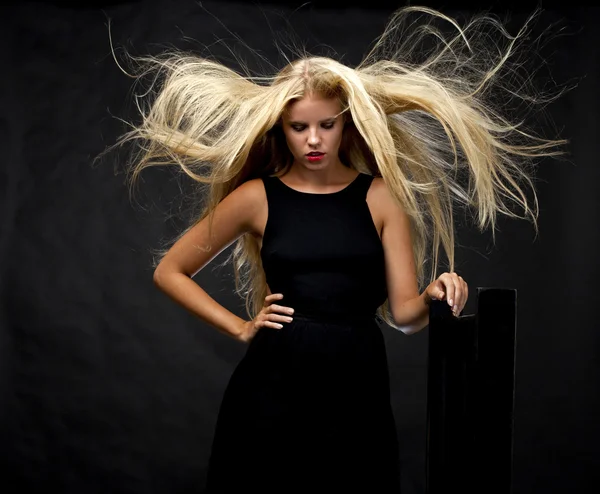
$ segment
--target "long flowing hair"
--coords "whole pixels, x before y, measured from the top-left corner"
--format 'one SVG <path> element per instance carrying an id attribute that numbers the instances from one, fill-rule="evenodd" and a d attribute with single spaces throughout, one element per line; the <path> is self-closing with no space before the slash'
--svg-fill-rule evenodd
<path id="1" fill-rule="evenodd" d="M 347 120 L 340 150 L 340 160 L 353 169 L 383 178 L 395 200 L 410 218 L 414 254 L 420 288 L 434 279 L 444 254 L 448 270 L 454 271 L 455 241 L 455 215 L 458 207 L 471 212 L 478 228 L 495 230 L 498 214 L 530 220 L 537 230 L 538 205 L 532 175 L 534 160 L 560 154 L 564 141 L 541 138 L 503 112 L 506 95 L 526 102 L 528 108 L 559 96 L 523 92 L 528 75 L 519 77 L 519 48 L 534 16 L 529 17 L 519 32 L 512 37 L 497 18 L 489 15 L 477 15 L 463 25 L 436 10 L 420 7 L 406 7 L 393 14 L 383 34 L 358 66 L 352 68 L 329 57 L 305 55 L 289 62 L 273 76 L 247 76 L 216 61 L 189 53 L 173 52 L 136 59 L 145 68 L 140 77 L 153 73 L 154 81 L 147 104 L 140 106 L 141 122 L 120 138 L 118 145 L 132 140 L 140 143 L 129 164 L 129 178 L 132 185 L 147 166 L 176 165 L 186 175 L 207 188 L 202 211 L 179 237 L 207 216 L 212 225 L 212 212 L 222 199 L 246 181 L 266 175 L 283 174 L 293 163 L 281 127 L 281 117 L 287 105 L 311 92 L 339 99 Z M 267 290 L 258 240 L 250 234 L 238 239 L 228 260 L 233 262 L 237 292 L 245 298 L 247 313 L 253 317 L 262 309 Z M 388 324 L 393 325 L 387 300 L 377 311 Z M 448 28 L 445 32 L 434 25 L 439 20 Z M 421 23 L 407 22 L 417 14 Z"/>

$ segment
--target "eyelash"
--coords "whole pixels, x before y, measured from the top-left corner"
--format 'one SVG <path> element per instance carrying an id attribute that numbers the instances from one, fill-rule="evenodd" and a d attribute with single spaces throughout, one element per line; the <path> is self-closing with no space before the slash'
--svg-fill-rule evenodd
<path id="1" fill-rule="evenodd" d="M 323 129 L 328 130 L 330 130 L 334 127 L 334 123 L 326 123 L 328 124 L 323 124 L 321 125 Z M 307 127 L 303 126 L 292 126 L 292 129 L 297 132 L 301 132 Z"/>

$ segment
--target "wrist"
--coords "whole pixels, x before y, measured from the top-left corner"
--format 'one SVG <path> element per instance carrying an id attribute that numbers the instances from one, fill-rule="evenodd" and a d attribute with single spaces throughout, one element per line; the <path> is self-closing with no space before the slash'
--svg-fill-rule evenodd
<path id="1" fill-rule="evenodd" d="M 244 341 L 247 332 L 246 329 L 246 325 L 247 321 L 236 315 L 233 319 L 226 324 L 216 328 L 220 330 L 220 332 L 233 339 L 237 341 Z"/>
<path id="2" fill-rule="evenodd" d="M 240 324 L 238 325 L 236 333 L 234 334 L 234 338 L 238 341 L 242 342 L 243 343 L 248 343 L 249 341 L 249 336 L 248 325 L 251 321 L 242 320 Z"/>

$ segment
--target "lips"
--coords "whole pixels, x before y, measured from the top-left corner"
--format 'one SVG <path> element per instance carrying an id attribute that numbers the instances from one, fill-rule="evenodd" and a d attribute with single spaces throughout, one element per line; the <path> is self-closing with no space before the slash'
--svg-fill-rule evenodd
<path id="1" fill-rule="evenodd" d="M 306 159 L 310 162 L 319 162 L 323 159 L 324 155 L 324 153 L 318 152 L 311 152 L 307 154 L 306 155 Z"/>

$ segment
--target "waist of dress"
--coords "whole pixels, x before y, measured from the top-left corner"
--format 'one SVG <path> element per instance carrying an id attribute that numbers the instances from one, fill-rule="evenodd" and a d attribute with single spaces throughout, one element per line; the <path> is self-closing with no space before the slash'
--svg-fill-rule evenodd
<path id="1" fill-rule="evenodd" d="M 339 325 L 349 325 L 373 323 L 376 319 L 376 313 L 354 313 L 350 311 L 342 313 L 322 313 L 303 310 L 296 310 L 292 316 L 294 320 Z"/>

